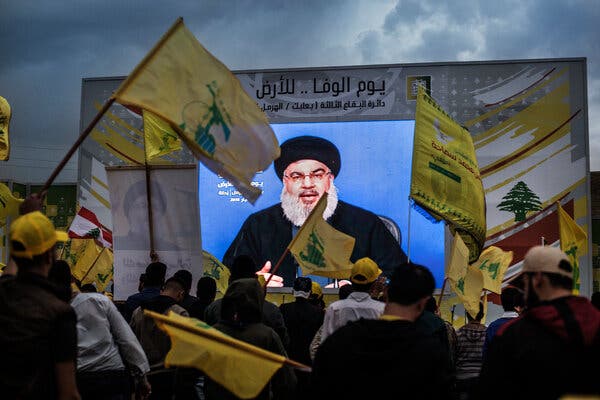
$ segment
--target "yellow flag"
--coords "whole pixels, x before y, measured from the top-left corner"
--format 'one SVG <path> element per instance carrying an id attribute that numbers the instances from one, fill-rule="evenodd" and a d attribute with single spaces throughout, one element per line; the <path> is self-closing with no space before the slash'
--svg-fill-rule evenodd
<path id="1" fill-rule="evenodd" d="M 168 316 L 145 310 L 145 314 L 154 318 L 158 326 L 166 332 L 171 337 L 171 348 L 165 359 L 165 366 L 175 366 L 192 367 L 201 370 L 212 379 L 240 398 L 245 399 L 256 397 L 269 381 L 278 369 L 282 367 L 285 360 L 283 356 L 233 338 L 198 320 L 181 316 L 171 311 Z"/>
<path id="2" fill-rule="evenodd" d="M 207 251 L 203 250 L 202 252 L 203 260 L 203 267 L 204 271 L 203 276 L 208 276 L 216 280 L 217 289 L 221 294 L 225 294 L 227 289 L 230 275 L 229 269 L 224 265 L 215 257 Z"/>
<path id="3" fill-rule="evenodd" d="M 447 278 L 457 282 L 466 275 L 468 263 L 469 256 L 469 252 L 460 235 L 456 234 L 455 233 L 451 251 L 450 259 L 446 274 Z"/>
<path id="4" fill-rule="evenodd" d="M 246 92 L 232 72 L 202 46 L 179 18 L 172 27 L 115 92 L 113 98 L 119 103 L 141 108 L 151 112 L 170 124 L 198 159 L 214 172 L 229 180 L 245 198 L 253 204 L 262 192 L 259 188 L 252 186 L 252 179 L 257 172 L 264 170 L 280 155 L 279 145 L 264 113 Z"/>
<path id="5" fill-rule="evenodd" d="M 10 148 L 9 137 L 9 125 L 11 117 L 11 108 L 8 102 L 4 97 L 0 96 L 0 161 L 5 161 L 9 159 Z"/>
<path id="6" fill-rule="evenodd" d="M 59 256 L 59 258 L 66 261 L 70 266 L 72 271 L 76 264 L 78 259 L 85 253 L 86 246 L 90 239 L 78 239 L 72 238 L 67 242 L 66 242 Z"/>
<path id="7" fill-rule="evenodd" d="M 15 217 L 19 215 L 19 206 L 24 200 L 14 197 L 9 187 L 4 184 L 0 182 L 0 220 L 4 220 L 8 216 Z"/>
<path id="8" fill-rule="evenodd" d="M 147 160 L 151 160 L 181 149 L 182 148 L 181 141 L 175 132 L 171 129 L 170 125 L 159 117 L 146 110 L 143 110 L 144 132 L 144 143 Z"/>
<path id="9" fill-rule="evenodd" d="M 305 274 L 311 274 L 333 278 L 344 279 L 349 277 L 353 265 L 350 259 L 355 243 L 354 238 L 337 230 L 328 224 L 322 217 L 327 205 L 327 194 L 325 192 L 288 247 Z"/>
<path id="10" fill-rule="evenodd" d="M 416 109 L 410 197 L 420 206 L 425 209 L 437 219 L 444 219 L 461 235 L 469 251 L 469 262 L 476 261 L 485 243 L 486 229 L 485 196 L 471 134 L 442 110 L 442 108 L 419 86 Z"/>
<path id="11" fill-rule="evenodd" d="M 466 268 L 466 274 L 456 281 L 449 279 L 452 289 L 460 299 L 463 304 L 466 311 L 473 316 L 478 315 L 480 298 L 483 288 L 483 276 L 480 270 L 471 265 Z"/>
<path id="12" fill-rule="evenodd" d="M 72 268 L 72 274 L 76 279 L 80 281 L 88 275 L 88 273 L 93 266 L 96 261 L 99 257 L 102 251 L 103 247 L 97 245 L 94 239 L 79 239 L 85 241 L 83 245 L 83 249 L 79 249 L 78 256 L 75 264 Z"/>
<path id="13" fill-rule="evenodd" d="M 579 257 L 587 253 L 587 249 L 588 245 L 587 240 L 587 234 L 561 206 L 559 202 L 557 204 L 560 238 L 560 249 L 567 254 L 573 267 L 573 281 L 574 285 L 573 290 L 573 294 L 579 294 L 581 282 L 579 263 Z"/>
<path id="14" fill-rule="evenodd" d="M 112 250 L 108 248 L 102 248 L 100 253 L 92 265 L 81 279 L 81 284 L 91 283 L 95 283 L 98 292 L 104 291 L 108 286 L 113 276 L 113 261 L 114 259 Z"/>
<path id="15" fill-rule="evenodd" d="M 513 251 L 504 251 L 500 248 L 495 246 L 490 246 L 483 251 L 476 262 L 473 265 L 482 272 L 483 280 L 483 287 L 488 290 L 501 295 L 502 288 L 501 286 L 505 273 L 513 259 Z"/>

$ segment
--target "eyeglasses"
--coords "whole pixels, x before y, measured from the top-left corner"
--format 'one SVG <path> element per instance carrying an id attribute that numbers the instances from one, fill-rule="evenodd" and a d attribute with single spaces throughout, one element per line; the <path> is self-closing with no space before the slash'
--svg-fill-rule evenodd
<path id="1" fill-rule="evenodd" d="M 308 177 L 313 182 L 317 181 L 321 181 L 327 176 L 332 173 L 330 171 L 326 171 L 319 169 L 308 174 L 304 174 L 299 172 L 293 172 L 288 175 L 284 175 L 284 177 L 290 180 L 295 183 L 302 182 Z"/>

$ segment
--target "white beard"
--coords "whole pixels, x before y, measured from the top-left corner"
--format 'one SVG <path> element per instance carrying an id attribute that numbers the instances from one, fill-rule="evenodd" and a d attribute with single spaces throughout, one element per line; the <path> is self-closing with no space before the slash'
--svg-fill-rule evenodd
<path id="1" fill-rule="evenodd" d="M 299 198 L 288 193 L 283 186 L 280 198 L 285 217 L 295 225 L 298 227 L 302 226 L 310 214 L 316 203 L 309 205 L 305 205 Z M 327 205 L 322 217 L 326 220 L 332 216 L 338 204 L 338 198 L 337 189 L 332 181 L 328 194 Z"/>

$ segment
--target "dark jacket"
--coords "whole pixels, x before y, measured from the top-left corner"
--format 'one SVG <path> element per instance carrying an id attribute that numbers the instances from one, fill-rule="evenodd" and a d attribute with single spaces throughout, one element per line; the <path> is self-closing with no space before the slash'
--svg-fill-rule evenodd
<path id="1" fill-rule="evenodd" d="M 501 327 L 491 344 L 480 375 L 480 398 L 497 399 L 556 399 L 567 393 L 572 394 L 589 393 L 600 394 L 600 379 L 598 379 L 598 361 L 600 357 L 600 312 L 585 298 L 574 296 L 567 296 L 548 302 L 542 302 Z"/>
<path id="2" fill-rule="evenodd" d="M 264 299 L 263 289 L 255 278 L 236 280 L 230 284 L 222 300 L 221 319 L 213 327 L 234 338 L 287 357 L 287 354 L 279 337 L 275 331 L 261 322 L 262 306 Z M 284 365 L 274 375 L 269 383 L 255 399 L 270 399 L 272 392 L 275 399 L 282 399 L 290 397 L 296 385 L 296 375 L 291 367 Z M 205 383 L 205 394 L 207 400 L 220 399 L 238 399 L 234 395 L 222 386 L 207 377 Z"/>
<path id="3" fill-rule="evenodd" d="M 122 310 L 123 310 L 123 316 L 128 323 L 131 319 L 133 312 L 140 306 L 142 302 L 147 301 L 151 299 L 160 295 L 161 286 L 150 286 L 144 288 L 141 292 L 130 295 L 126 300 L 125 305 Z"/>
<path id="4" fill-rule="evenodd" d="M 376 262 L 386 276 L 390 276 L 394 267 L 407 259 L 401 247 L 376 214 L 339 200 L 335 213 L 328 219 L 328 223 L 334 228 L 355 238 L 355 245 L 350 260 L 354 262 L 363 257 L 370 257 Z M 258 266 L 262 266 L 266 261 L 277 262 L 292 240 L 292 223 L 285 218 L 281 205 L 277 204 L 251 215 L 247 218 L 236 237 L 224 255 L 223 262 L 227 266 L 231 265 L 236 256 L 244 254 L 253 257 Z M 287 254 L 276 273 L 284 278 L 284 286 L 291 287 L 296 276 L 297 265 L 291 254 Z"/>
<path id="5" fill-rule="evenodd" d="M 402 320 L 373 320 L 361 319 L 349 323 L 337 330 L 324 341 L 317 351 L 312 372 L 313 395 L 310 399 L 368 399 L 389 398 L 391 393 L 394 398 L 440 399 L 447 398 L 452 391 L 452 376 L 447 363 L 447 357 L 439 341 L 430 335 L 420 332 L 413 322 Z"/>
<path id="6" fill-rule="evenodd" d="M 41 275 L 20 272 L 18 277 L 3 278 L 0 282 L 0 395 L 1 399 L 57 399 L 55 375 L 55 363 L 70 361 L 76 364 L 77 349 L 76 316 L 71 306 L 58 298 L 57 288 Z"/>
<path id="7" fill-rule="evenodd" d="M 312 340 L 322 324 L 324 318 L 324 314 L 323 310 L 312 304 L 306 298 L 298 297 L 293 302 L 280 305 L 280 309 L 290 336 L 290 343 L 288 347 L 288 355 L 294 360 L 310 366 L 312 362 L 309 352 L 309 348 Z"/>

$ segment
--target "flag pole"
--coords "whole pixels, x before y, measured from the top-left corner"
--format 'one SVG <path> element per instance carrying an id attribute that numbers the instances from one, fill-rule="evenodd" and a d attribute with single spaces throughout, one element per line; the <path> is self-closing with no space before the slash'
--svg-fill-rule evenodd
<path id="1" fill-rule="evenodd" d="M 58 165 L 39 191 L 40 194 L 46 192 L 55 179 L 70 159 L 77 149 L 87 137 L 92 130 L 95 126 L 100 120 L 104 114 L 111 106 L 114 103 L 115 99 L 111 97 L 103 106 L 83 132 L 81 133 L 76 141 L 69 150 L 65 156 Z"/>
<path id="2" fill-rule="evenodd" d="M 408 232 L 407 239 L 407 261 L 410 262 L 410 239 L 411 233 L 410 229 L 411 225 L 411 210 L 410 201 L 410 197 L 409 195 L 408 210 L 408 220 L 407 224 L 408 224 L 407 228 Z"/>
<path id="3" fill-rule="evenodd" d="M 277 263 L 273 268 L 268 278 L 265 283 L 265 289 L 268 285 L 268 284 L 272 278 L 275 273 L 278 269 L 283 261 L 283 260 L 285 257 L 289 252 L 289 247 L 291 246 L 287 246 L 285 250 L 281 257 L 279 259 Z"/>
<path id="4" fill-rule="evenodd" d="M 147 203 L 147 208 L 149 227 L 149 231 L 150 251 L 149 256 L 152 262 L 156 262 L 160 260 L 154 248 L 154 240 L 153 217 L 152 205 L 151 186 L 150 173 L 151 173 L 147 158 L 146 145 L 146 136 L 144 131 L 143 145 L 144 149 L 144 157 L 145 179 Z"/>
<path id="5" fill-rule="evenodd" d="M 439 307 L 440 306 L 447 282 L 448 278 L 446 277 L 445 276 L 443 283 L 440 293 L 439 297 L 438 298 L 437 306 Z"/>

